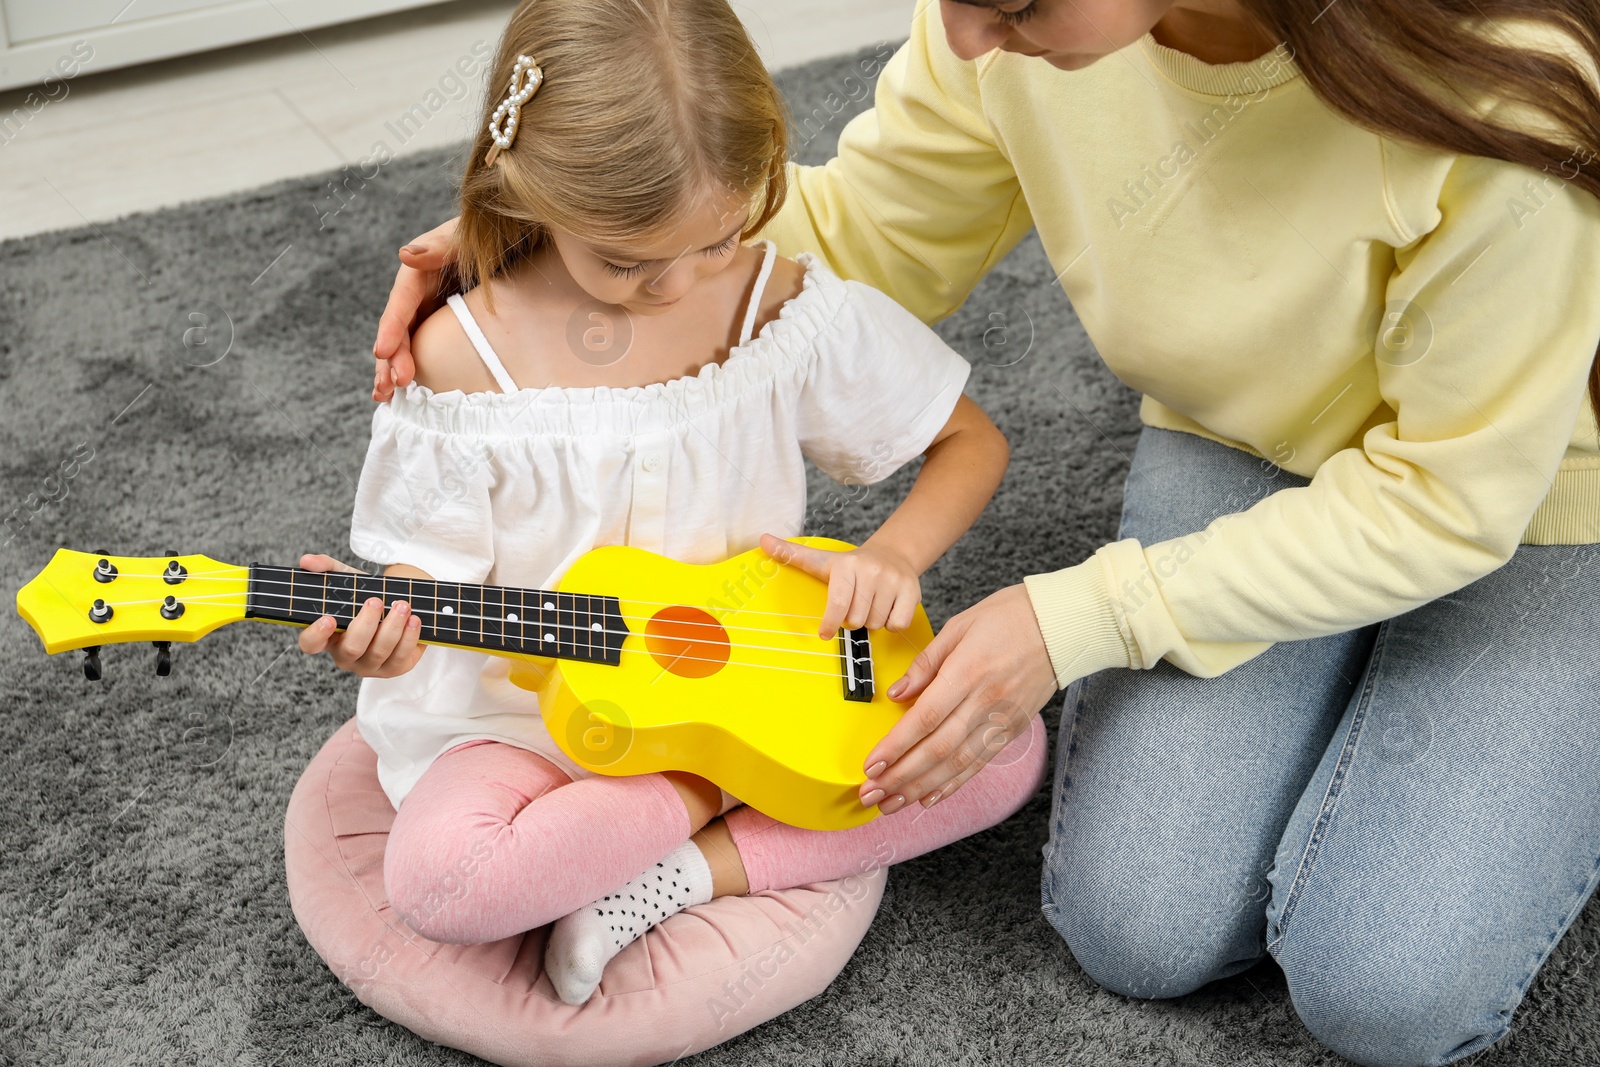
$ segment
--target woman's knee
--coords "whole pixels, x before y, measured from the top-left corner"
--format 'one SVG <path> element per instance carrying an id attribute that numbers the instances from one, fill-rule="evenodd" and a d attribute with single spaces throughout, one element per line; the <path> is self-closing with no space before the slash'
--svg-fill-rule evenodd
<path id="1" fill-rule="evenodd" d="M 1043 911 L 1080 966 L 1100 986 L 1121 995 L 1146 999 L 1162 999 L 1185 995 L 1215 980 L 1248 969 L 1265 951 L 1251 917 L 1220 923 L 1206 919 L 1190 900 L 1182 900 L 1147 881 L 1100 877 L 1086 880 L 1082 870 L 1068 872 L 1047 856 L 1042 885 Z"/>
<path id="2" fill-rule="evenodd" d="M 1486 973 L 1469 960 L 1453 959 L 1442 953 L 1407 953 L 1387 939 L 1350 940 L 1350 931 L 1341 931 L 1309 944 L 1290 942 L 1278 944 L 1275 954 L 1287 977 L 1293 1003 L 1304 1025 L 1321 1043 L 1351 1061 L 1371 1067 L 1441 1067 L 1492 1044 L 1508 1032 L 1515 1004 L 1503 1004 L 1503 975 Z"/>

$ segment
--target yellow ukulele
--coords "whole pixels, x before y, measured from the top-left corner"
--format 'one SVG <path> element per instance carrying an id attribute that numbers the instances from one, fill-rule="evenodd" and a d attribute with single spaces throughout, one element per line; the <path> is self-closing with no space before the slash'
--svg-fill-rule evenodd
<path id="1" fill-rule="evenodd" d="M 905 633 L 857 629 L 819 640 L 816 630 L 826 602 L 826 584 L 755 549 L 717 564 L 690 566 L 635 547 L 609 546 L 590 551 L 576 561 L 552 591 L 266 566 L 230 566 L 202 556 L 117 557 L 58 549 L 45 569 L 17 592 L 17 607 L 51 654 L 83 648 L 86 677 L 100 678 L 99 646 L 149 640 L 158 648 L 157 674 L 170 671 L 170 641 L 195 641 L 223 624 L 249 619 L 303 626 L 330 614 L 343 629 L 366 599 L 407 600 L 421 623 L 420 640 L 512 658 L 511 681 L 534 692 L 551 735 L 576 763 L 596 773 L 621 776 L 673 769 L 701 775 L 772 818 L 808 829 L 842 829 L 868 822 L 878 814 L 858 801 L 865 756 L 904 712 L 883 693 L 933 637 L 922 607 Z M 822 548 L 849 549 L 850 544 L 821 536 L 795 539 Z"/>

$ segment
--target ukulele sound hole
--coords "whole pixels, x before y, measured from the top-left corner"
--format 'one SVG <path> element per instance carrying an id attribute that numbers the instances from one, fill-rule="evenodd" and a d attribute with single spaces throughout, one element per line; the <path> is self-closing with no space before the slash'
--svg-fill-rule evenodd
<path id="1" fill-rule="evenodd" d="M 687 606 L 675 606 L 663 609 L 651 618 L 645 628 L 645 643 L 650 654 L 663 669 L 677 676 L 688 678 L 705 678 L 720 670 L 727 662 L 730 651 L 730 641 L 726 632 L 713 616 L 702 610 Z"/>

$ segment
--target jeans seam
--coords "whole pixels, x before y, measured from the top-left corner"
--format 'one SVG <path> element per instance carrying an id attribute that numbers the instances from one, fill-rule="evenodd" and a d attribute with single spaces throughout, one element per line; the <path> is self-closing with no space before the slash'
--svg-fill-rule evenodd
<path id="1" fill-rule="evenodd" d="M 1524 999 L 1535 978 L 1543 969 L 1549 958 L 1582 913 L 1588 901 L 1600 883 L 1600 857 L 1596 858 L 1584 887 L 1579 891 L 1573 904 L 1555 930 L 1547 939 L 1544 946 L 1515 988 L 1512 1006 L 1505 1011 L 1506 1017 L 1501 1027 L 1480 1044 L 1478 1048 L 1487 1047 L 1509 1034 L 1516 1020 L 1515 1011 Z M 1478 1050 L 1474 1048 L 1469 1050 L 1467 1054 Z"/>
<path id="2" fill-rule="evenodd" d="M 1547 938 L 1542 950 L 1538 951 L 1522 978 L 1515 986 L 1511 1006 L 1505 1010 L 1505 1021 L 1498 1030 L 1464 1054 L 1469 1055 L 1498 1041 L 1510 1033 L 1516 1020 L 1515 1012 L 1525 998 L 1529 989 L 1554 952 L 1583 912 L 1589 900 L 1600 886 L 1600 856 L 1597 856 L 1583 885 L 1575 895 L 1573 903 L 1555 929 Z"/>
<path id="3" fill-rule="evenodd" d="M 1077 731 L 1085 702 L 1085 696 L 1089 683 L 1089 677 L 1076 680 L 1077 693 L 1071 709 L 1070 722 L 1065 730 L 1058 732 L 1057 741 L 1060 780 L 1066 780 L 1072 741 Z M 1050 833 L 1046 843 L 1047 853 L 1044 858 L 1045 884 L 1053 890 L 1054 883 L 1055 859 L 1058 848 L 1055 830 L 1059 804 L 1063 803 L 1062 791 L 1056 788 L 1056 776 L 1052 777 L 1052 805 Z M 1053 891 L 1041 905 L 1045 908 L 1056 908 Z M 1062 708 L 1066 711 L 1066 701 Z"/>
<path id="4" fill-rule="evenodd" d="M 1284 897 L 1284 902 L 1277 921 L 1278 936 L 1267 944 L 1267 950 L 1275 955 L 1286 936 L 1295 907 L 1319 855 L 1321 845 L 1334 814 L 1362 732 L 1381 670 L 1388 626 L 1385 622 L 1379 625 L 1365 678 L 1356 703 L 1354 715 L 1298 865 L 1294 879 Z"/>

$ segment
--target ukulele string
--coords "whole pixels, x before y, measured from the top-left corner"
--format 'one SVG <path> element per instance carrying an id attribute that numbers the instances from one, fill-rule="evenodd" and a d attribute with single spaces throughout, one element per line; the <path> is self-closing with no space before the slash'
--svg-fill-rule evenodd
<path id="1" fill-rule="evenodd" d="M 238 583 L 242 580 L 261 586 L 294 586 L 293 581 L 255 576 L 243 580 L 239 576 L 191 572 L 184 581 L 206 580 Z M 509 589 L 522 594 L 539 593 L 547 596 L 558 591 L 510 586 L 499 586 L 470 583 L 445 582 L 437 579 L 413 579 L 432 582 L 437 587 L 446 584 L 479 589 Z M 779 612 L 744 608 L 722 608 L 717 610 L 775 617 L 807 619 L 817 617 L 806 613 Z M 655 601 L 619 596 L 617 599 L 640 605 L 656 607 L 671 607 L 684 606 L 679 602 Z M 402 576 L 385 576 L 362 573 L 352 575 L 353 578 L 376 578 L 382 581 L 412 581 Z M 130 578 L 165 578 L 163 573 L 153 574 L 124 574 Z M 606 594 L 559 594 L 599 599 Z M 347 574 L 351 572 L 314 572 L 301 570 L 300 573 L 319 575 L 326 574 Z M 787 631 L 771 631 L 781 633 Z"/>
<path id="2" fill-rule="evenodd" d="M 605 634 L 626 637 L 637 633 L 631 630 L 615 630 L 573 623 L 550 622 L 541 626 L 530 620 L 519 619 L 511 620 L 465 612 L 428 612 L 412 609 L 420 617 L 429 613 L 435 618 L 431 628 L 441 633 L 440 619 L 456 619 L 471 622 L 492 622 L 503 629 L 507 623 L 524 630 L 524 636 L 506 638 L 524 643 L 540 643 L 526 636 L 527 628 L 532 627 L 536 633 L 541 630 L 545 632 L 568 630 L 584 635 Z M 737 647 L 744 650 L 769 652 L 790 656 L 798 655 L 817 656 L 833 659 L 838 656 L 838 651 L 753 644 L 739 641 Z M 236 599 L 231 601 L 223 598 L 237 597 L 236 591 L 185 598 L 185 603 L 209 602 L 207 606 L 228 607 L 245 607 L 247 602 Z M 316 614 L 321 615 L 332 614 L 320 606 L 323 602 L 318 598 L 307 595 L 272 594 L 294 602 L 302 599 L 319 606 Z M 770 631 L 741 627 L 735 629 L 751 632 L 767 632 L 807 639 L 813 635 L 794 633 L 790 631 Z M 159 604 L 164 600 L 132 600 L 117 602 L 122 606 Z M 668 641 L 680 641 L 687 644 L 695 643 L 696 638 L 670 635 L 662 639 Z M 703 623 L 685 622 L 674 625 L 702 627 L 710 631 L 710 626 Z M 449 643 L 434 639 L 421 639 L 431 643 Z M 837 638 L 814 638 L 819 641 L 831 641 Z M 647 651 L 623 648 L 624 652 Z M 580 643 L 576 640 L 568 638 L 575 647 Z M 705 662 L 725 662 L 720 660 L 705 660 Z M 480 628 L 480 636 L 488 637 Z M 634 617 L 634 621 L 641 621 L 640 617 Z M 648 617 L 641 620 L 649 623 Z M 806 672 L 826 674 L 828 672 Z M 720 625 L 715 629 L 724 630 Z"/>
<path id="3" fill-rule="evenodd" d="M 784 613 L 733 607 L 716 609 L 724 612 L 724 618 L 737 615 L 766 616 L 797 619 L 816 620 L 818 615 L 802 613 Z M 287 593 L 271 593 L 266 595 L 299 601 L 303 599 L 326 605 L 327 598 L 308 593 L 291 592 Z M 781 636 L 796 636 L 796 631 L 789 629 L 778 629 L 739 625 L 739 629 L 746 632 L 775 634 Z M 216 601 L 221 597 L 239 595 L 235 589 L 227 593 L 201 594 L 184 598 L 184 602 Z M 627 622 L 648 624 L 655 617 L 630 614 L 618 610 L 618 616 Z M 636 600 L 632 598 L 625 598 L 626 603 L 671 607 L 687 606 L 680 602 L 667 602 Z M 294 583 L 271 579 L 257 579 L 255 585 L 275 585 L 292 587 Z M 127 604 L 161 603 L 161 600 L 132 600 L 119 602 Z M 688 626 L 692 625 L 705 626 L 709 624 L 685 621 L 674 621 L 674 625 Z M 492 616 L 480 616 L 467 613 L 459 617 L 478 619 L 497 619 Z M 466 583 L 470 588 L 497 589 L 506 588 L 515 589 L 519 587 L 476 586 Z M 542 610 L 564 610 L 574 613 L 595 614 L 577 609 L 546 608 Z M 413 599 L 401 596 L 395 600 L 407 600 L 417 610 Z M 237 582 L 237 578 L 214 578 L 212 580 Z M 319 610 L 319 614 L 332 614 L 328 608 L 324 607 Z M 422 599 L 431 599 L 436 602 L 444 598 L 433 596 Z M 145 575 L 130 575 L 127 577 L 160 577 Z M 591 594 L 562 594 L 587 597 Z M 531 620 L 519 619 L 513 622 L 526 623 Z M 218 606 L 234 606 L 224 601 Z M 458 598 L 463 602 L 473 598 Z M 619 598 L 619 605 L 625 599 Z M 392 602 L 386 606 L 392 607 Z"/>
<path id="4" fill-rule="evenodd" d="M 670 656 L 672 662 L 701 662 L 713 664 L 723 668 L 733 667 L 746 669 L 775 670 L 808 675 L 836 680 L 842 675 L 837 671 L 820 671 L 797 667 L 787 667 L 776 664 L 691 656 L 684 654 Z M 820 655 L 835 659 L 839 653 L 742 644 L 738 644 L 738 648 L 745 651 L 767 651 L 785 655 Z M 442 637 L 422 640 L 426 644 L 442 644 L 465 648 L 471 651 L 488 651 L 479 646 L 461 645 Z M 648 655 L 658 662 L 662 659 L 649 649 L 618 647 L 619 654 Z M 159 604 L 160 600 L 120 602 L 125 606 L 132 604 Z M 631 635 L 632 631 L 605 630 L 600 632 L 623 636 Z M 527 655 L 539 655 L 522 649 L 513 649 L 508 646 L 503 650 L 520 652 Z M 486 617 L 451 614 L 456 618 L 469 619 Z M 692 639 L 676 638 L 687 645 L 692 645 Z M 521 643 L 528 644 L 528 638 L 517 638 Z M 188 598 L 189 602 L 201 599 L 215 599 L 214 598 Z M 225 604 L 214 606 L 241 606 L 236 601 L 233 605 Z M 565 628 L 578 629 L 582 628 L 569 625 Z M 219 597 L 233 594 L 215 594 Z M 594 630 L 582 630 L 593 634 Z"/>
<path id="5" fill-rule="evenodd" d="M 843 675 L 838 671 L 821 671 L 804 668 L 782 666 L 774 664 L 748 662 L 682 655 L 673 655 L 669 657 L 671 663 L 686 662 L 700 662 L 718 665 L 724 668 L 737 668 L 767 670 L 776 670 L 824 678 L 837 681 Z M 624 647 L 619 650 L 622 654 L 651 656 L 658 664 L 663 658 L 645 649 Z"/>
<path id="6" fill-rule="evenodd" d="M 672 662 L 702 662 L 712 664 L 724 669 L 734 667 L 746 669 L 773 670 L 802 674 L 836 680 L 842 675 L 837 671 L 820 671 L 797 667 L 787 667 L 776 664 L 691 656 L 681 654 L 670 656 Z M 739 649 L 747 651 L 767 651 L 790 656 L 799 654 L 824 656 L 831 659 L 837 657 L 837 652 L 810 651 L 797 649 L 739 644 Z M 421 639 L 423 644 L 439 644 L 465 648 L 471 651 L 489 651 L 479 646 L 463 645 L 441 637 Z M 642 648 L 618 647 L 618 654 L 649 655 L 658 663 L 662 660 L 655 652 Z M 511 649 L 508 645 L 503 651 L 514 651 L 527 655 L 539 655 L 522 649 Z M 609 630 L 603 632 L 628 636 L 632 632 Z M 692 644 L 692 640 L 679 638 L 684 644 Z M 143 601 L 152 605 L 161 601 Z M 515 640 L 527 643 L 526 637 Z M 468 619 L 472 616 L 455 616 Z"/>

